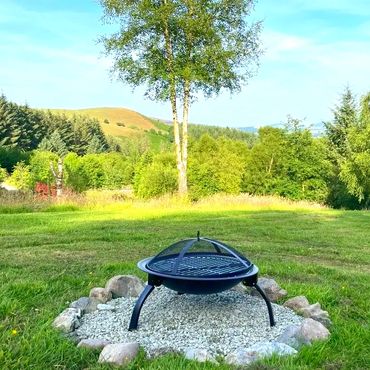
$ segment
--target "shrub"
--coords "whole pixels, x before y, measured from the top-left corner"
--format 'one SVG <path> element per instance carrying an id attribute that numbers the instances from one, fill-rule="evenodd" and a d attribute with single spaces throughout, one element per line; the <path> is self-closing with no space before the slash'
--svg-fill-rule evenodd
<path id="1" fill-rule="evenodd" d="M 131 163 L 122 155 L 118 153 L 110 153 L 102 155 L 102 164 L 104 175 L 103 187 L 109 189 L 119 189 L 126 185 L 130 184 L 132 182 L 133 174 L 133 167 Z"/>
<path id="2" fill-rule="evenodd" d="M 8 177 L 8 173 L 6 169 L 1 167 L 0 168 L 0 182 L 2 182 Z"/>
<path id="3" fill-rule="evenodd" d="M 134 189 L 137 196 L 147 199 L 176 191 L 177 187 L 177 172 L 174 155 L 171 153 L 161 153 L 151 158 L 147 156 L 141 164 L 135 179 L 135 187 Z"/>
<path id="4" fill-rule="evenodd" d="M 77 192 L 81 192 L 87 190 L 89 181 L 86 173 L 85 172 L 81 158 L 75 153 L 68 153 L 64 160 L 64 181 L 65 185 Z"/>
<path id="5" fill-rule="evenodd" d="M 32 180 L 33 185 L 39 182 L 44 183 L 49 185 L 54 183 L 54 177 L 51 171 L 50 163 L 53 163 L 55 168 L 58 158 L 58 156 L 54 153 L 47 151 L 42 151 L 38 150 L 33 152 L 30 158 L 30 169 Z"/>
<path id="6" fill-rule="evenodd" d="M 12 174 L 9 178 L 9 184 L 13 185 L 19 189 L 20 190 L 27 190 L 32 189 L 33 185 L 32 176 L 30 170 L 30 166 L 26 165 L 22 160 L 21 162 L 17 163 Z"/>
<path id="7" fill-rule="evenodd" d="M 196 200 L 202 197 L 211 195 L 220 192 L 231 194 L 236 194 L 240 192 L 241 183 L 244 167 L 244 158 L 248 149 L 245 143 L 229 140 L 231 139 L 221 138 L 217 141 L 208 135 L 203 135 L 198 141 L 194 142 L 189 151 L 189 159 L 188 180 L 191 198 Z"/>

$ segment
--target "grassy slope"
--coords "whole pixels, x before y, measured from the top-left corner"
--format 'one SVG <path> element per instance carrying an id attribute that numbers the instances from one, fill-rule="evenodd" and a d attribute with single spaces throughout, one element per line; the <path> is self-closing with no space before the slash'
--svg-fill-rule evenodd
<path id="1" fill-rule="evenodd" d="M 264 365 L 254 365 L 254 369 L 365 369 L 370 362 L 368 347 L 369 338 L 370 230 L 370 213 L 321 210 L 271 210 L 267 209 L 241 210 L 206 207 L 202 209 L 155 209 L 148 206 L 138 209 L 129 206 L 120 209 L 88 211 L 0 215 L 0 264 L 1 268 L 0 313 L 0 369 L 96 369 L 105 368 L 96 364 L 98 353 L 80 350 L 63 338 L 50 327 L 53 318 L 67 306 L 67 302 L 87 294 L 90 288 L 103 285 L 112 275 L 130 273 L 146 277 L 135 268 L 137 260 L 156 253 L 178 239 L 194 235 L 198 229 L 204 234 L 229 243 L 244 252 L 259 266 L 262 274 L 274 277 L 292 296 L 305 294 L 311 303 L 318 301 L 329 311 L 334 323 L 330 340 L 305 348 L 294 358 L 264 360 Z M 175 356 L 149 361 L 142 356 L 129 368 L 168 369 L 229 369 L 227 365 L 198 364 Z M 18 334 L 11 334 L 14 328 Z"/>
<path id="2" fill-rule="evenodd" d="M 68 117 L 74 114 L 85 115 L 98 119 L 100 122 L 103 130 L 106 135 L 128 137 L 137 134 L 138 131 L 150 130 L 151 129 L 156 129 L 155 125 L 153 124 L 151 120 L 134 111 L 124 108 L 92 108 L 88 109 L 69 110 L 61 109 L 51 109 L 52 112 L 57 112 L 66 114 Z M 106 118 L 109 122 L 109 124 L 103 122 Z M 126 126 L 120 126 L 116 123 L 121 123 Z"/>

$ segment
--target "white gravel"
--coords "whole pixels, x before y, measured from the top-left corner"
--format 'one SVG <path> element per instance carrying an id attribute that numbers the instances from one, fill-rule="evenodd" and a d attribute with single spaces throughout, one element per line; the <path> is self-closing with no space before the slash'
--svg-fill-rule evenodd
<path id="1" fill-rule="evenodd" d="M 136 298 L 122 298 L 111 300 L 109 304 L 115 306 L 115 311 L 98 311 L 82 316 L 81 325 L 75 332 L 80 339 L 93 338 L 103 339 L 112 343 L 137 341 L 146 351 L 151 356 L 160 349 L 167 348 L 172 348 L 176 351 L 184 351 L 189 347 L 207 349 L 211 355 L 225 355 L 241 347 L 248 347 L 259 341 L 271 341 L 277 338 L 287 326 L 301 323 L 303 318 L 296 315 L 292 310 L 273 303 L 276 324 L 272 329 L 269 325 L 267 307 L 263 300 L 236 290 L 229 290 L 218 294 L 202 295 L 180 295 L 162 286 L 155 289 L 144 304 L 140 315 L 138 330 L 130 332 L 127 329 Z"/>

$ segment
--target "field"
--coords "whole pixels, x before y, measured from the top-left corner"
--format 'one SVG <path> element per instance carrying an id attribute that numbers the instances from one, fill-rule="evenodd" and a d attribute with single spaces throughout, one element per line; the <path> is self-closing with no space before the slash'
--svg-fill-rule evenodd
<path id="1" fill-rule="evenodd" d="M 370 298 L 370 212 L 337 211 L 301 205 L 241 204 L 211 202 L 198 205 L 161 206 L 154 202 L 145 204 L 126 204 L 95 208 L 70 208 L 66 206 L 54 207 L 42 212 L 0 214 L 0 285 L 0 369 L 98 369 L 109 368 L 97 364 L 98 353 L 79 349 L 51 328 L 51 321 L 73 300 L 87 294 L 92 287 L 102 285 L 115 274 L 137 274 L 144 278 L 135 265 L 139 259 L 156 253 L 173 242 L 194 235 L 199 229 L 201 234 L 224 241 L 241 250 L 259 266 L 263 275 L 273 277 L 292 296 L 303 294 L 313 303 L 319 301 L 333 320 L 330 341 L 303 348 L 297 356 L 289 358 L 272 358 L 253 365 L 253 369 L 367 369 L 370 362 L 369 306 Z M 143 353 L 130 365 L 129 369 L 231 369 L 226 365 L 199 364 L 177 356 L 168 356 L 154 360 L 147 360 Z"/>

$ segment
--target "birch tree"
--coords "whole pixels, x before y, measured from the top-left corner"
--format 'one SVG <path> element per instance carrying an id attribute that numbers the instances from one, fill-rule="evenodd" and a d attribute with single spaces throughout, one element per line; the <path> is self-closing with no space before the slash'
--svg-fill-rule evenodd
<path id="1" fill-rule="evenodd" d="M 118 31 L 110 35 L 102 36 L 100 40 L 104 46 L 106 54 L 113 58 L 112 72 L 120 80 L 134 87 L 144 85 L 146 89 L 146 96 L 157 101 L 167 101 L 171 103 L 172 118 L 178 175 L 178 190 L 181 195 L 187 195 L 188 123 L 190 105 L 199 94 L 209 97 L 219 94 L 223 89 L 232 92 L 239 91 L 241 87 L 255 72 L 261 52 L 259 38 L 261 27 L 261 22 L 249 22 L 248 18 L 253 10 L 255 0 L 114 0 L 100 0 L 106 21 L 119 25 Z"/>

